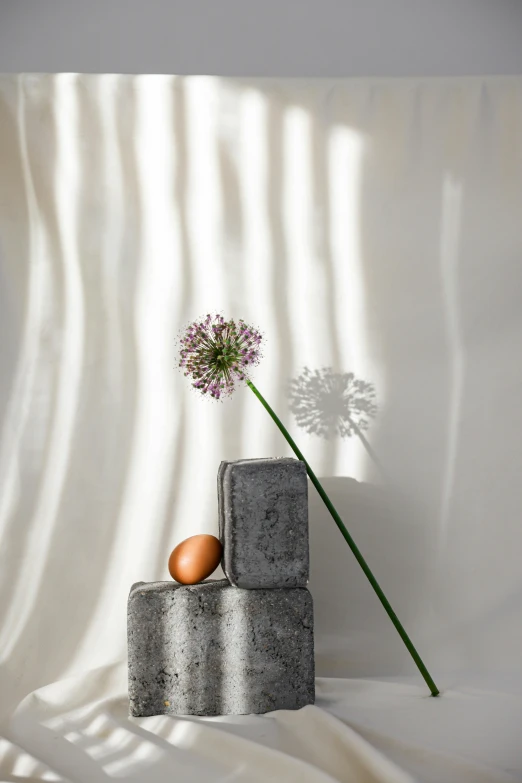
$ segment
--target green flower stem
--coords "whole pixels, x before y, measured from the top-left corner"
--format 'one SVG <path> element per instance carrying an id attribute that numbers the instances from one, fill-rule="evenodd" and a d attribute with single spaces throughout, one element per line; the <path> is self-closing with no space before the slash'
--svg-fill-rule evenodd
<path id="1" fill-rule="evenodd" d="M 268 412 L 297 456 L 299 460 L 303 461 L 306 467 L 307 473 L 352 551 L 354 555 L 365 574 L 410 653 L 430 690 L 432 696 L 436 697 L 440 693 L 406 632 L 356 545 L 323 488 L 307 462 L 290 435 L 278 417 L 251 381 L 247 380 L 247 384 Z"/>

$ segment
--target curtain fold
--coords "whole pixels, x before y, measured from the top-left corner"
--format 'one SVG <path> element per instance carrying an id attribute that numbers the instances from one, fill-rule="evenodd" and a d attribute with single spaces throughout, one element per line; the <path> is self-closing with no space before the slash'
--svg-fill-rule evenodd
<path id="1" fill-rule="evenodd" d="M 221 460 L 293 454 L 246 386 L 221 405 L 199 398 L 177 366 L 176 337 L 188 322 L 211 311 L 252 322 L 265 334 L 264 357 L 253 379 L 290 431 L 329 494 L 436 680 L 456 684 L 461 676 L 512 682 L 520 678 L 522 633 L 520 430 L 522 426 L 522 78 L 514 77 L 451 79 L 245 79 L 196 77 L 61 74 L 0 75 L 0 718 L 5 729 L 18 703 L 39 688 L 126 661 L 126 598 L 132 582 L 166 579 L 169 552 L 188 535 L 217 532 L 216 472 Z M 417 672 L 318 497 L 310 487 L 311 588 L 315 609 L 317 670 L 320 677 L 415 677 Z M 343 378 L 348 372 L 375 387 L 378 410 L 364 434 L 371 449 L 356 435 L 341 437 L 339 424 L 344 416 L 360 422 L 363 412 Z M 301 426 L 292 413 L 289 387 L 293 381 L 306 402 L 308 426 Z M 504 726 L 505 754 L 518 755 L 512 731 Z M 304 367 L 319 377 L 315 386 L 306 385 Z M 510 774 L 497 759 L 496 774 Z M 331 436 L 316 435 L 323 425 Z"/>

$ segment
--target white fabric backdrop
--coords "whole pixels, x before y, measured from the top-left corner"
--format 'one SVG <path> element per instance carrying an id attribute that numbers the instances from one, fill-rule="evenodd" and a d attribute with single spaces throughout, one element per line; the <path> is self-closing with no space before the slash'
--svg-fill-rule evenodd
<path id="1" fill-rule="evenodd" d="M 43 779 L 46 764 L 64 779 L 94 781 L 124 776 L 153 782 L 176 770 L 179 780 L 364 780 L 489 781 L 522 779 L 519 738 L 522 721 L 521 441 L 522 407 L 522 79 L 282 80 L 64 74 L 0 76 L 0 536 L 1 780 Z M 126 719 L 126 598 L 133 581 L 167 579 L 167 554 L 188 534 L 217 532 L 216 474 L 220 460 L 293 454 L 253 394 L 245 387 L 221 405 L 197 397 L 177 367 L 174 338 L 187 321 L 216 310 L 251 322 L 265 333 L 264 359 L 252 378 L 294 436 L 337 507 L 444 695 L 432 700 L 407 652 L 311 484 L 310 489 L 311 583 L 315 609 L 318 700 L 315 708 L 269 716 L 220 720 Z M 379 469 L 357 438 L 323 440 L 296 426 L 285 387 L 305 367 L 353 373 L 376 386 L 380 412 L 366 435 L 383 468 Z M 406 770 L 388 766 L 376 748 Z"/>

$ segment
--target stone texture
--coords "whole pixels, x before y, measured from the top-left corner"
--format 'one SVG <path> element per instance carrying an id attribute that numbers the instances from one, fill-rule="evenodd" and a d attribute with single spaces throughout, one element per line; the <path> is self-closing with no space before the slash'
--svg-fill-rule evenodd
<path id="1" fill-rule="evenodd" d="M 221 463 L 218 472 L 218 495 L 219 533 L 224 549 L 222 568 L 232 585 L 247 589 L 295 587 L 306 587 L 309 577 L 308 495 L 308 482 L 305 464 L 299 460 L 291 458 L 260 458 Z"/>
<path id="2" fill-rule="evenodd" d="M 245 590 L 231 586 L 226 579 L 186 586 L 171 582 L 137 583 L 132 586 L 128 601 L 128 662 L 130 715 L 145 716 L 171 713 L 181 715 L 213 715 L 263 713 L 278 709 L 297 709 L 314 702 L 313 606 L 309 590 L 301 588 Z"/>

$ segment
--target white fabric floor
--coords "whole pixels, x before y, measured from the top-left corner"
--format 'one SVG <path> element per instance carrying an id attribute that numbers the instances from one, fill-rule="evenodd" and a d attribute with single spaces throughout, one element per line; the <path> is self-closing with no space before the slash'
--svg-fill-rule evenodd
<path id="1" fill-rule="evenodd" d="M 157 783 L 172 779 L 183 783 L 291 781 L 309 783 L 505 783 L 522 780 L 522 694 L 467 686 L 448 686 L 438 698 L 432 698 L 424 686 L 406 679 L 394 680 L 318 678 L 316 704 L 297 711 L 278 711 L 260 716 L 228 716 L 209 718 L 161 716 L 134 719 L 128 716 L 126 665 L 121 663 L 50 685 L 29 695 L 16 710 L 9 727 L 10 741 L 1 741 L 0 781 L 25 783 L 42 780 L 100 783 L 113 779 Z"/>

